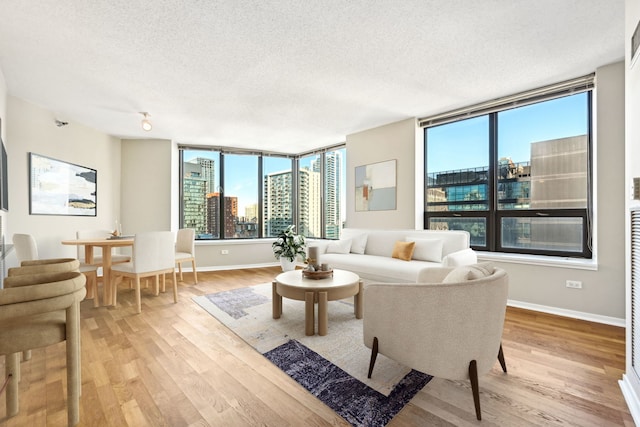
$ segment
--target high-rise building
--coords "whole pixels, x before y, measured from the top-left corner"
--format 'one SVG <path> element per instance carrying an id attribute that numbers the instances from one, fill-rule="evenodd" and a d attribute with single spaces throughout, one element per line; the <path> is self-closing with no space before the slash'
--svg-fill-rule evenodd
<path id="1" fill-rule="evenodd" d="M 263 216 L 263 233 L 265 237 L 272 237 L 276 236 L 286 229 L 287 226 L 293 223 L 292 182 L 292 171 L 281 171 L 267 174 L 264 179 Z"/>
<path id="2" fill-rule="evenodd" d="M 298 197 L 299 217 L 299 233 L 309 237 L 322 237 L 321 230 L 321 200 L 320 173 L 306 168 L 299 169 L 299 193 Z"/>
<path id="3" fill-rule="evenodd" d="M 207 206 L 209 214 L 207 220 L 207 231 L 215 238 L 221 238 L 220 231 L 220 193 L 216 192 L 207 195 Z M 224 205 L 225 209 L 224 216 L 224 238 L 232 238 L 237 237 L 236 228 L 238 205 L 237 197 L 230 197 L 226 196 L 224 199 Z"/>
<path id="4" fill-rule="evenodd" d="M 324 188 L 325 224 L 325 237 L 331 239 L 339 239 L 342 225 L 341 199 L 342 179 L 342 153 L 339 151 L 334 151 L 325 154 Z"/>
<path id="5" fill-rule="evenodd" d="M 207 208 L 206 204 L 207 184 L 202 175 L 202 169 L 199 164 L 183 162 L 183 227 L 188 228 L 193 228 L 197 236 L 205 236 L 207 233 Z"/>

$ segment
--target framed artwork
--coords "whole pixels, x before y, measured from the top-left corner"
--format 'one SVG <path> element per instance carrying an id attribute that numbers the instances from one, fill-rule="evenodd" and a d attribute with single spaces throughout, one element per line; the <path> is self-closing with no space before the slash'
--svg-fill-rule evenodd
<path id="1" fill-rule="evenodd" d="M 387 161 L 355 167 L 355 205 L 356 211 L 369 211 L 392 210 L 396 209 L 396 159 Z"/>
<path id="2" fill-rule="evenodd" d="M 34 215 L 60 215 L 83 216 L 96 216 L 97 210 L 97 170 L 33 153 L 29 153 L 29 184 L 30 199 L 29 214 Z"/>

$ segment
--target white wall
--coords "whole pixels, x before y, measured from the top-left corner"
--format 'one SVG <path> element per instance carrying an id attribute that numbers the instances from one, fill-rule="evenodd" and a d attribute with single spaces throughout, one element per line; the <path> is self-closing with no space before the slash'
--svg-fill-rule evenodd
<path id="1" fill-rule="evenodd" d="M 120 210 L 120 140 L 73 122 L 64 127 L 57 127 L 54 122 L 56 117 L 53 113 L 28 102 L 8 95 L 6 110 L 6 120 L 2 120 L 9 161 L 8 169 L 9 191 L 9 211 L 5 216 L 7 220 L 6 234 L 8 242 L 13 233 L 30 233 L 37 239 L 40 258 L 49 258 L 76 255 L 76 247 L 61 245 L 60 240 L 74 238 L 77 229 L 113 229 Z M 97 216 L 93 217 L 39 215 L 29 215 L 29 184 L 28 155 L 30 151 L 35 153 L 92 168 L 97 169 Z M 9 267 L 17 264 L 14 253 L 6 260 Z"/>
<path id="2" fill-rule="evenodd" d="M 171 200 L 172 174 L 172 142 L 167 140 L 150 139 L 146 140 L 122 140 L 121 158 L 122 166 L 121 212 L 123 233 L 128 234 L 145 231 L 171 230 L 172 209 Z"/>
<path id="3" fill-rule="evenodd" d="M 346 190 L 347 194 L 346 219 L 346 227 L 371 228 L 415 228 L 416 188 L 415 182 L 416 170 L 415 166 L 416 148 L 416 119 L 413 118 L 347 136 L 346 141 L 347 162 L 346 167 Z M 385 211 L 355 211 L 355 167 L 396 159 L 397 196 L 396 205 L 397 209 Z"/>
<path id="4" fill-rule="evenodd" d="M 637 119 L 640 115 L 640 59 L 639 57 L 631 68 L 630 41 L 633 33 L 640 20 L 640 3 L 636 0 L 627 0 L 625 4 L 625 51 L 626 57 L 625 64 L 626 74 L 625 87 L 626 121 L 625 128 L 626 132 L 625 153 L 626 164 L 625 183 L 626 190 L 630 193 L 632 187 L 633 177 L 640 177 L 640 120 Z M 625 236 L 626 262 L 625 269 L 627 320 L 626 337 L 626 373 L 620 383 L 624 395 L 635 422 L 640 426 L 640 381 L 632 365 L 632 345 L 631 290 L 630 242 L 631 238 L 629 209 L 640 207 L 640 201 L 632 200 L 630 196 L 626 193 L 625 202 Z M 636 307 L 633 314 L 637 317 L 640 312 L 640 307 Z M 639 335 L 637 330 L 635 336 Z"/>

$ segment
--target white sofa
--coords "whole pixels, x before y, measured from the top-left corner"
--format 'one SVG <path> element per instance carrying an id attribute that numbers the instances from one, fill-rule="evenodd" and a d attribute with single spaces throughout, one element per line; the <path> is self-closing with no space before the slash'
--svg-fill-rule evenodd
<path id="1" fill-rule="evenodd" d="M 320 263 L 327 263 L 330 267 L 354 272 L 362 278 L 374 281 L 415 283 L 423 270 L 436 267 L 451 267 L 477 263 L 476 253 L 470 247 L 470 235 L 465 231 L 405 230 L 380 230 L 345 228 L 340 240 L 308 240 L 308 246 L 318 246 Z M 411 261 L 406 261 L 392 257 L 394 246 L 397 241 L 416 241 Z"/>

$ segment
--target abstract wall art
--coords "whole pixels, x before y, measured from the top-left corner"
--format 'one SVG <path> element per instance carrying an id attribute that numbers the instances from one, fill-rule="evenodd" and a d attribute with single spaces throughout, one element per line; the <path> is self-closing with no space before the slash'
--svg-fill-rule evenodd
<path id="1" fill-rule="evenodd" d="M 355 167 L 355 205 L 356 211 L 371 211 L 392 210 L 396 209 L 396 159 Z"/>
<path id="2" fill-rule="evenodd" d="M 83 216 L 96 216 L 97 210 L 97 170 L 29 152 L 30 215 L 60 215 Z"/>

